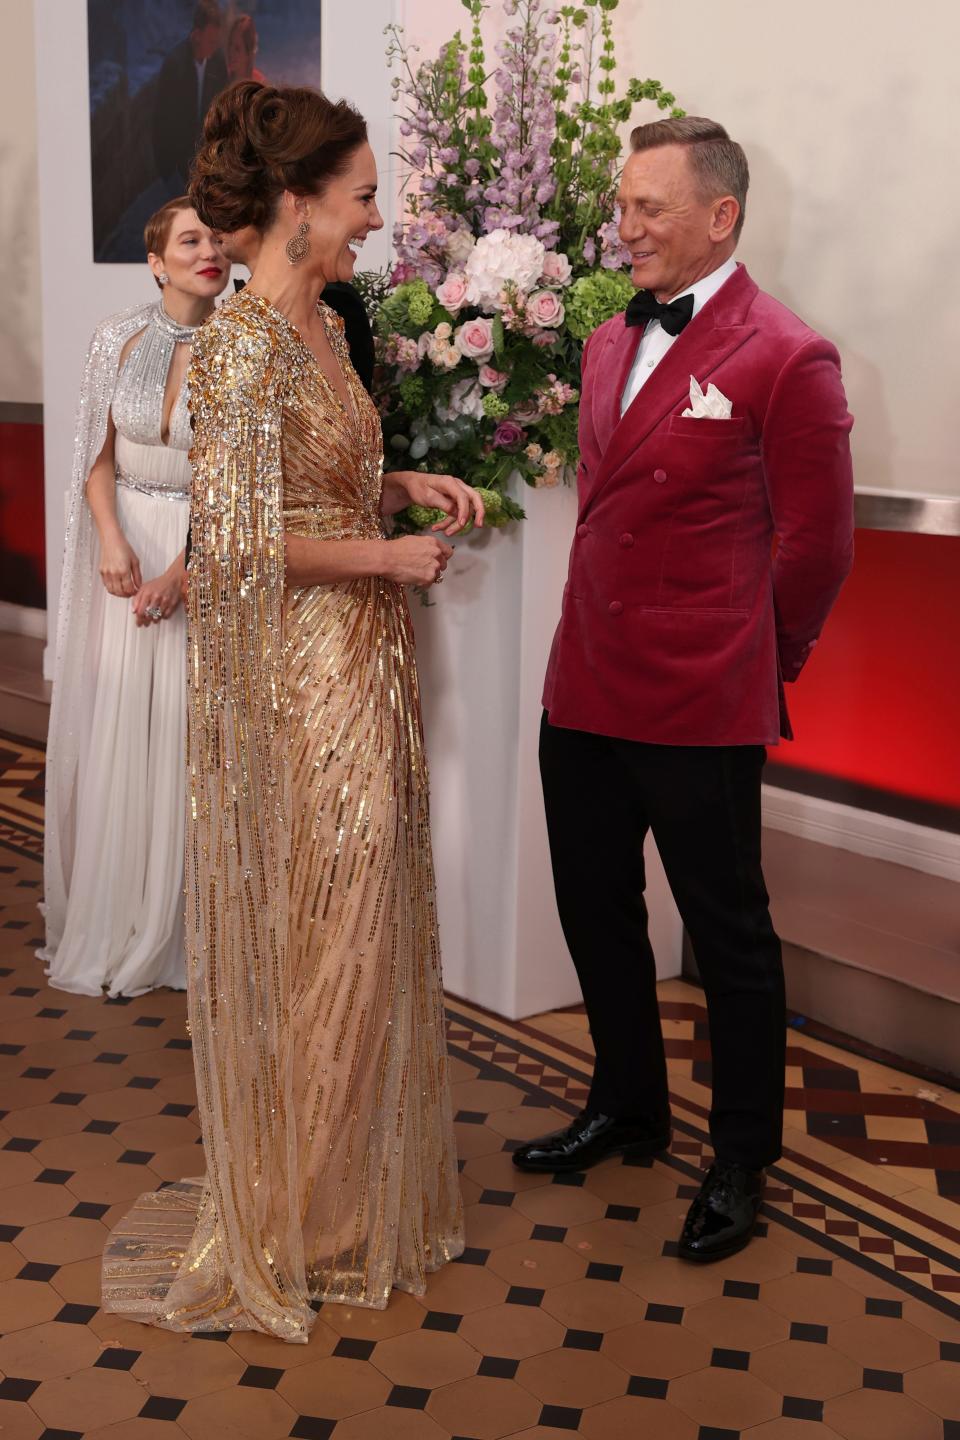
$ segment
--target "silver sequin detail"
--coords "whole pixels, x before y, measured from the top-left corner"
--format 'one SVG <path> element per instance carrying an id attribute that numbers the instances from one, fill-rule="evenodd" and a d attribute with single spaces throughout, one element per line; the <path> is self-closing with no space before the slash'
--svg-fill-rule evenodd
<path id="1" fill-rule="evenodd" d="M 143 334 L 128 356 L 117 378 L 111 409 L 117 430 L 129 440 L 142 444 L 164 443 L 161 433 L 164 395 L 175 344 L 191 342 L 197 327 L 179 326 L 166 315 L 161 304 L 155 306 Z M 191 442 L 185 383 L 177 397 L 170 419 L 170 433 L 165 442 L 173 449 L 189 450 Z"/>
<path id="2" fill-rule="evenodd" d="M 144 478 L 133 475 L 118 466 L 116 472 L 116 481 L 117 485 L 137 491 L 152 498 L 167 499 L 182 501 L 190 499 L 190 489 L 186 487 L 179 487 L 154 483 Z"/>

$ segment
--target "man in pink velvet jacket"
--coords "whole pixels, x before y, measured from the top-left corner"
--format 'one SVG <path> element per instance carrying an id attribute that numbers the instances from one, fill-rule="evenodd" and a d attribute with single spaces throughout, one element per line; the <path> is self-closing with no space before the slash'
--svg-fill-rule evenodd
<path id="1" fill-rule="evenodd" d="M 587 1109 L 565 1130 L 519 1147 L 514 1160 L 524 1170 L 577 1170 L 616 1152 L 642 1156 L 665 1150 L 670 1138 L 669 1097 L 643 891 L 643 843 L 651 829 L 698 961 L 709 1013 L 713 1088 L 710 1128 L 715 1159 L 688 1214 L 678 1252 L 690 1260 L 720 1259 L 748 1243 L 760 1204 L 764 1169 L 781 1155 L 786 1010 L 780 947 L 770 917 L 760 858 L 760 796 L 765 747 L 790 734 L 783 684 L 798 679 L 852 562 L 853 497 L 847 409 L 836 348 L 757 286 L 733 256 L 744 217 L 749 172 L 743 151 L 714 121 L 686 118 L 656 122 L 636 129 L 621 185 L 621 233 L 639 290 L 625 312 L 600 326 L 585 346 L 580 424 L 579 511 L 562 611 L 547 673 L 541 739 L 541 766 L 558 908 L 584 996 L 597 1055 Z"/>

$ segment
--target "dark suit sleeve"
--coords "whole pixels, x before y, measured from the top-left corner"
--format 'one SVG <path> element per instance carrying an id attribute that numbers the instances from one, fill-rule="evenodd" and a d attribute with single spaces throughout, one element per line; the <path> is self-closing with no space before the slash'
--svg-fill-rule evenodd
<path id="1" fill-rule="evenodd" d="M 815 643 L 853 562 L 853 483 L 849 436 L 852 424 L 842 384 L 838 351 L 827 340 L 815 335 L 790 356 L 774 384 L 763 427 L 762 451 L 765 477 L 777 542 L 773 568 L 773 586 L 779 656 L 784 681 L 796 680 Z"/>
<path id="2" fill-rule="evenodd" d="M 227 87 L 229 80 L 225 57 L 222 50 L 218 50 L 208 60 L 204 75 L 203 98 L 203 110 L 205 115 L 216 96 Z"/>
<path id="3" fill-rule="evenodd" d="M 351 362 L 365 388 L 370 392 L 372 388 L 374 363 L 374 347 L 372 330 L 363 301 L 356 289 L 347 283 L 335 282 L 324 289 L 321 299 L 340 315 L 344 322 L 346 341 L 350 352 Z"/>
<path id="4" fill-rule="evenodd" d="M 176 170 L 178 162 L 177 128 L 175 119 L 178 93 L 176 54 L 171 54 L 164 61 L 157 79 L 154 98 L 152 125 L 152 143 L 157 175 L 164 179 Z"/>

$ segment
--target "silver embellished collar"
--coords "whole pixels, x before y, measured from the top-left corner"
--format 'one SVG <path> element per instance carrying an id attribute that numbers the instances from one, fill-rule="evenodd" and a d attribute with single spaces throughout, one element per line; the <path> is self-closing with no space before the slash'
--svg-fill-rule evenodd
<path id="1" fill-rule="evenodd" d="M 175 343 L 191 343 L 200 326 L 190 326 L 182 325 L 172 319 L 167 313 L 162 300 L 157 305 L 153 315 L 153 323 L 161 333 Z"/>

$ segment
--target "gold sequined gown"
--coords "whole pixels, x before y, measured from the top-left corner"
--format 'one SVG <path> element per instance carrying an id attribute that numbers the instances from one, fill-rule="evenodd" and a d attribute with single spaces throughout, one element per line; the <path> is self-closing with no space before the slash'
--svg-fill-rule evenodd
<path id="1" fill-rule="evenodd" d="M 338 316 L 320 307 L 353 402 L 346 410 L 296 330 L 268 302 L 246 289 L 223 306 L 194 342 L 190 387 L 194 434 L 193 551 L 189 613 L 188 822 L 186 869 L 189 1010 L 207 1174 L 143 1196 L 110 1238 L 104 1261 L 104 1308 L 177 1330 L 257 1329 L 294 1341 L 307 1340 L 314 1298 L 383 1308 L 393 1287 L 423 1294 L 427 1274 L 463 1250 L 462 1214 L 448 1090 L 425 763 L 411 625 L 403 589 L 379 577 L 284 590 L 283 531 L 326 539 L 381 538 L 382 440 L 377 412 L 351 367 Z"/>

